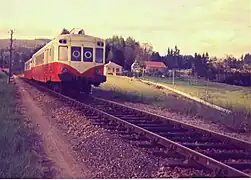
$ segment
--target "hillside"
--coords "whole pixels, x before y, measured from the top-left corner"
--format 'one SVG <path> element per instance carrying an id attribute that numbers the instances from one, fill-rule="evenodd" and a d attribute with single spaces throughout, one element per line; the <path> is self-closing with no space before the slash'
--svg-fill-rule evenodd
<path id="1" fill-rule="evenodd" d="M 47 39 L 41 39 L 29 40 L 21 39 L 18 39 L 14 40 L 14 44 L 13 42 L 14 47 L 19 47 L 34 48 L 38 46 L 40 46 L 49 42 L 51 40 Z M 0 39 L 0 49 L 8 47 L 10 43 L 10 40 L 8 39 Z"/>
<path id="2" fill-rule="evenodd" d="M 14 40 L 13 47 L 14 48 L 13 55 L 13 72 L 19 73 L 23 71 L 24 67 L 24 62 L 31 58 L 32 55 L 37 48 L 38 50 L 42 46 L 48 43 L 51 40 L 45 39 L 36 39 L 32 40 L 22 39 L 16 39 L 18 40 Z M 10 40 L 8 39 L 0 39 L 0 65 L 3 65 L 4 67 L 8 67 L 9 56 L 9 52 L 7 48 L 9 48 L 10 42 Z"/>

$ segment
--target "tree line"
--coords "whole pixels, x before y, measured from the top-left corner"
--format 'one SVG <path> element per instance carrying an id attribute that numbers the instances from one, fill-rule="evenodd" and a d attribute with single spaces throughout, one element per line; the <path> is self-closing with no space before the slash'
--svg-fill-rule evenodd
<path id="1" fill-rule="evenodd" d="M 12 71 L 16 73 L 22 73 L 24 69 L 24 63 L 30 59 L 34 53 L 44 46 L 45 44 L 31 48 L 29 47 L 15 47 L 15 48 L 12 53 Z M 10 54 L 8 49 L 4 48 L 5 49 L 0 49 L 0 67 L 3 67 L 8 68 L 9 66 L 9 62 Z"/>
<path id="2" fill-rule="evenodd" d="M 207 80 L 231 84 L 236 85 L 247 86 L 251 86 L 251 54 L 247 53 L 243 55 L 238 59 L 233 56 L 229 55 L 222 59 L 218 59 L 217 57 L 210 57 L 208 52 L 201 53 L 187 54 L 182 54 L 181 50 L 176 46 L 174 48 L 168 47 L 165 56 L 160 56 L 159 52 L 154 51 L 152 46 L 147 43 L 140 43 L 131 37 L 124 38 L 120 36 L 113 36 L 113 37 L 106 39 L 106 61 L 112 61 L 122 66 L 126 70 L 130 70 L 132 63 L 136 61 L 142 64 L 145 61 L 157 61 L 162 62 L 166 65 L 168 70 L 173 70 L 177 71 L 187 69 L 191 69 L 191 74 L 189 75 L 199 78 L 203 78 Z"/>

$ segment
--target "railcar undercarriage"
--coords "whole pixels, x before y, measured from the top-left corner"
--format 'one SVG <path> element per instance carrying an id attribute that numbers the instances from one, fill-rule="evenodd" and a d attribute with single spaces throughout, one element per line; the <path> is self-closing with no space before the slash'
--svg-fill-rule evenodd
<path id="1" fill-rule="evenodd" d="M 61 81 L 61 83 L 52 83 L 52 85 L 56 87 L 57 91 L 59 90 L 63 92 L 70 93 L 78 93 L 83 92 L 88 95 L 91 93 L 92 86 L 93 84 L 96 88 L 97 87 L 102 83 L 106 81 L 106 76 L 98 74 L 95 74 L 94 78 L 81 76 L 76 76 L 69 72 L 64 72 L 58 75 L 60 77 Z"/>
<path id="2" fill-rule="evenodd" d="M 88 96 L 91 93 L 92 87 L 93 84 L 96 87 L 98 87 L 101 83 L 106 82 L 106 76 L 97 73 L 91 76 L 85 76 L 81 75 L 79 76 L 72 73 L 68 71 L 63 71 L 62 73 L 58 74 L 59 79 L 58 82 L 57 82 L 50 80 L 46 82 L 43 82 L 32 79 L 33 80 L 41 84 L 45 85 L 51 89 L 57 92 L 67 95 L 71 95 L 75 96 L 82 95 L 83 93 Z"/>
<path id="3" fill-rule="evenodd" d="M 54 91 L 69 95 L 69 94 L 74 95 L 81 95 L 79 94 L 83 93 L 88 96 L 91 92 L 92 88 L 92 84 L 91 84 L 88 82 L 81 82 L 81 83 L 78 81 L 62 81 L 60 82 L 48 82 L 46 83 L 50 89 L 54 90 Z"/>

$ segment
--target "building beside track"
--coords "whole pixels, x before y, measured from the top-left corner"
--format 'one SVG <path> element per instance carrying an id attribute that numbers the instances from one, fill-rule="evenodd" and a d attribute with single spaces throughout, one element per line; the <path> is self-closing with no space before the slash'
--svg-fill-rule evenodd
<path id="1" fill-rule="evenodd" d="M 164 73 L 167 67 L 166 66 L 163 62 L 149 61 L 145 61 L 144 63 L 144 67 L 143 69 L 144 73 L 152 73 L 157 71 L 163 73 Z"/>
<path id="2" fill-rule="evenodd" d="M 122 75 L 123 68 L 121 68 L 123 67 L 115 63 L 110 61 L 110 62 L 105 65 L 104 68 L 104 75 Z"/>

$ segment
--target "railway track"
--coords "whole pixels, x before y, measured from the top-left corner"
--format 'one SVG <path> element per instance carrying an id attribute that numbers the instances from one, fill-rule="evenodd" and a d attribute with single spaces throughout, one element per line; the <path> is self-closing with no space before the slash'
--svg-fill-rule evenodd
<path id="1" fill-rule="evenodd" d="M 176 152 L 181 155 L 184 159 L 177 159 L 169 163 L 168 166 L 192 167 L 209 169 L 213 171 L 214 177 L 233 177 L 237 178 L 246 177 L 244 178 L 251 177 L 251 144 L 228 136 L 223 135 L 204 129 L 183 123 L 178 121 L 141 110 L 133 108 L 111 101 L 93 97 L 87 99 L 75 100 L 74 98 L 60 94 L 36 83 L 29 82 L 29 84 L 34 85 L 39 89 L 48 93 L 77 108 L 83 112 L 85 116 L 95 124 L 101 126 L 105 126 L 112 130 L 115 130 L 130 136 L 135 133 L 137 134 L 133 139 L 140 140 L 147 140 L 161 149 L 168 149 Z"/>

